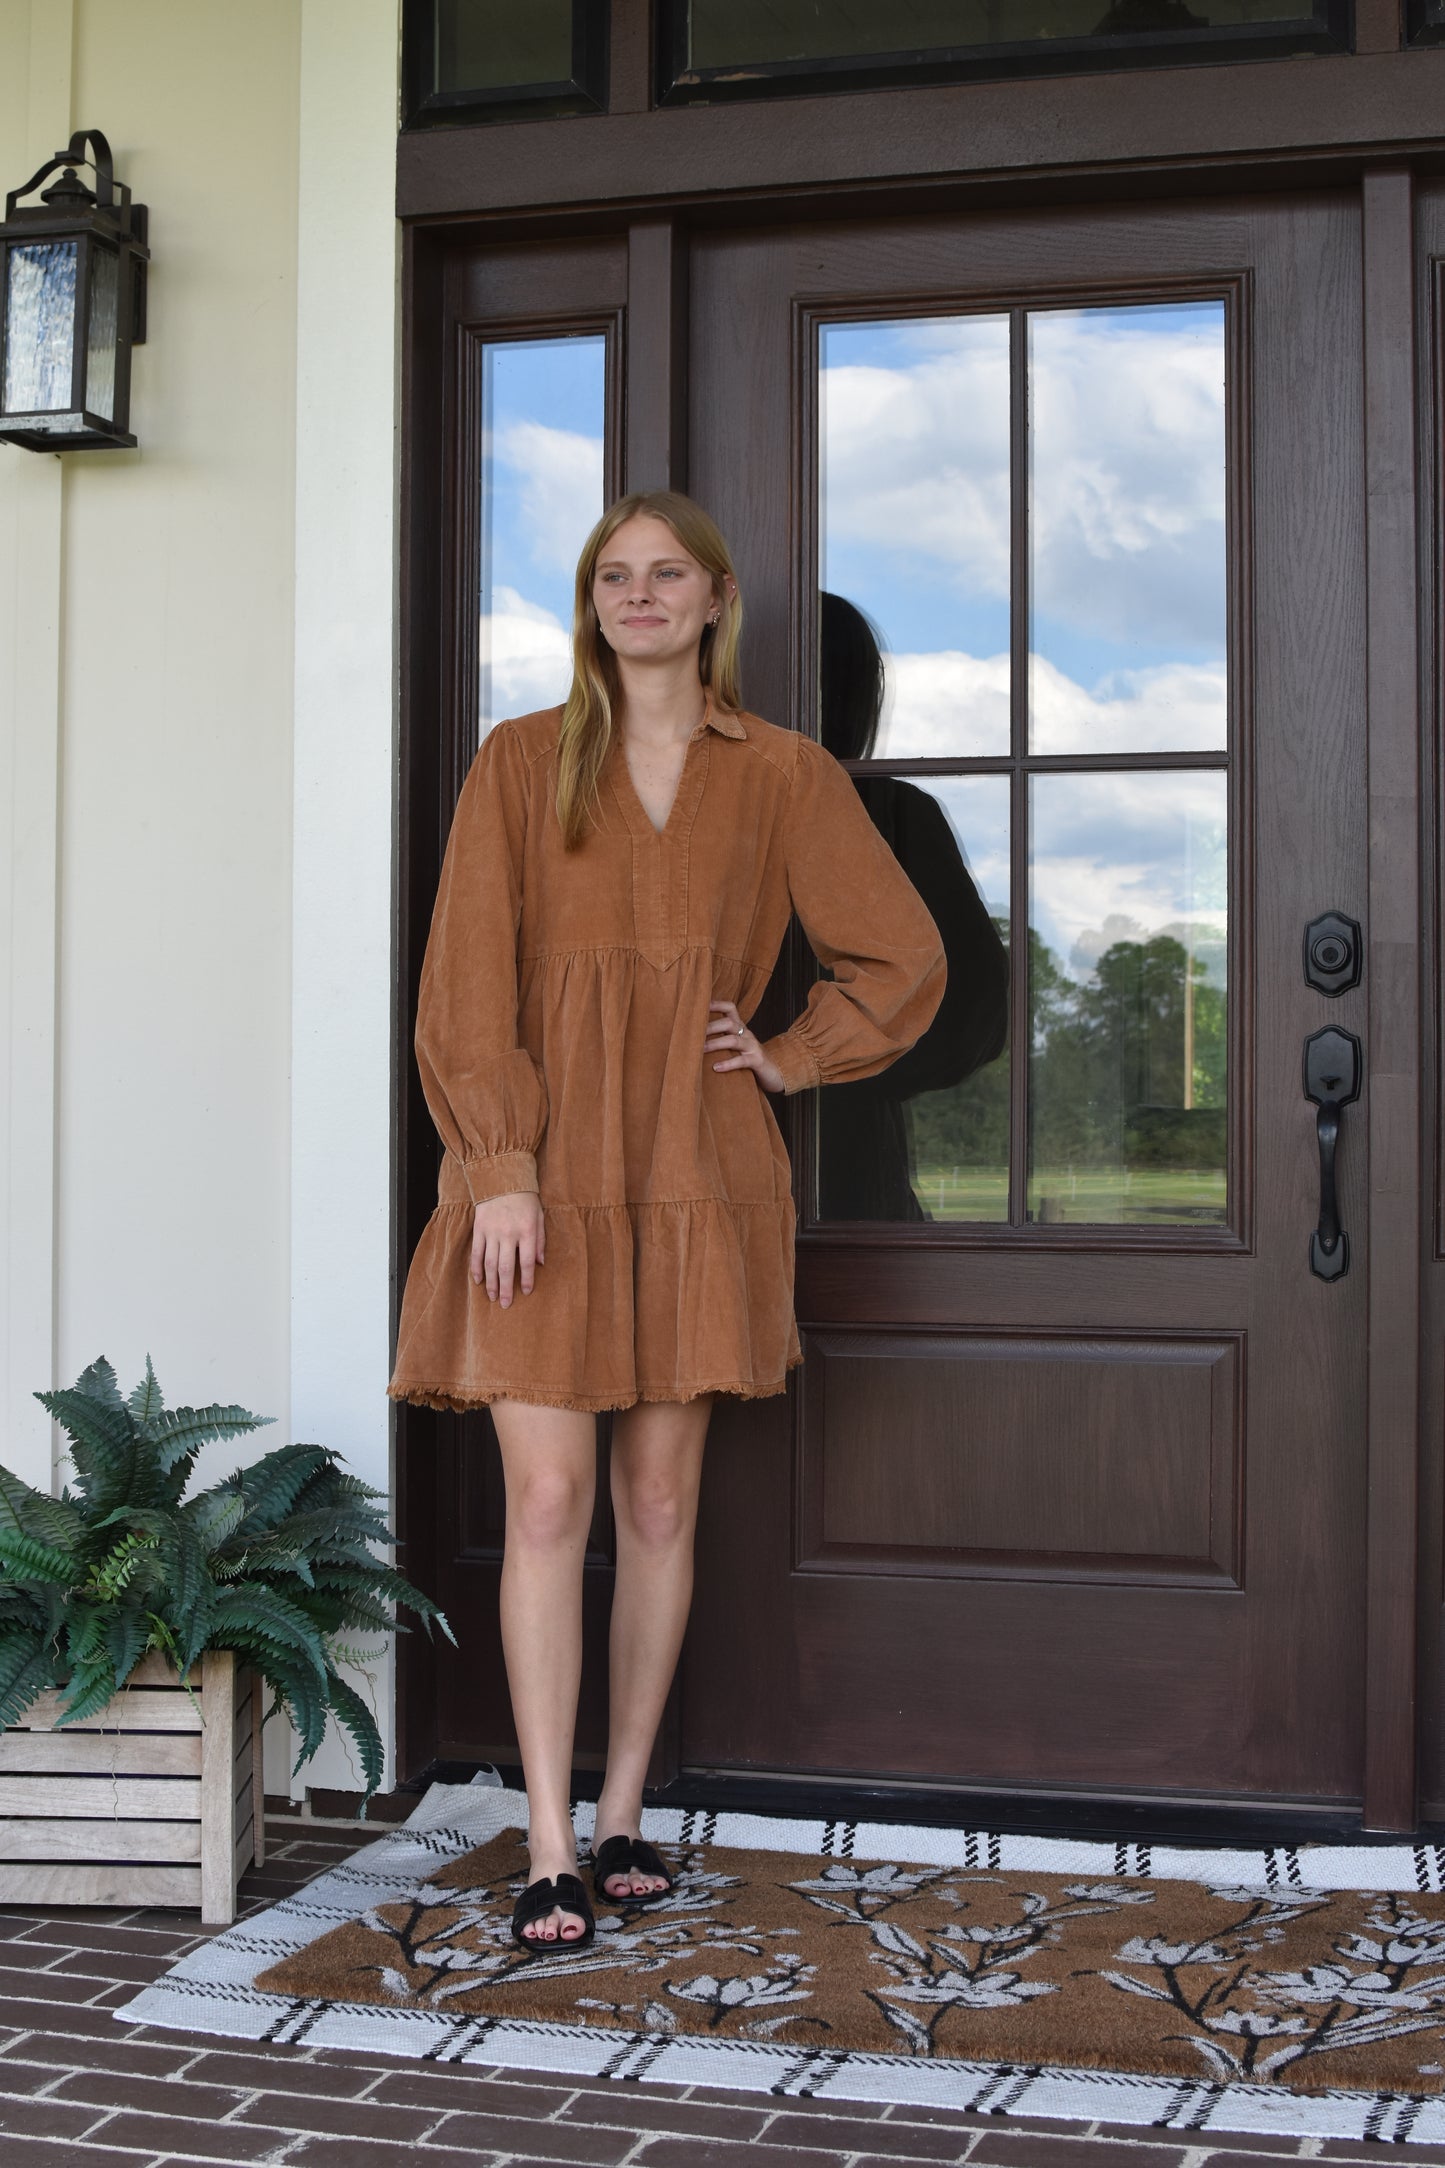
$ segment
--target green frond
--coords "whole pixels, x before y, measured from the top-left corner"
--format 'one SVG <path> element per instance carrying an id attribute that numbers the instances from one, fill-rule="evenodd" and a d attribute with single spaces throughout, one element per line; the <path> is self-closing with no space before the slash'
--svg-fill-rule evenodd
<path id="1" fill-rule="evenodd" d="M 381 1661 L 387 1654 L 391 1644 L 389 1640 L 372 1647 L 365 1647 L 352 1643 L 328 1641 L 327 1646 L 328 1657 L 333 1668 L 345 1665 L 355 1670 L 366 1671 L 370 1665 Z"/>
<path id="2" fill-rule="evenodd" d="M 229 1540 L 231 1547 L 240 1546 L 275 1527 L 293 1508 L 307 1480 L 326 1453 L 322 1447 L 286 1445 L 276 1449 L 229 1479 L 244 1496 L 245 1508 L 241 1522 Z"/>
<path id="3" fill-rule="evenodd" d="M 241 1522 L 245 1512 L 245 1499 L 237 1475 L 186 1501 L 177 1516 L 193 1528 L 205 1552 L 212 1554 L 222 1549 Z"/>
<path id="4" fill-rule="evenodd" d="M 77 1381 L 74 1389 L 108 1406 L 120 1408 L 123 1404 L 115 1369 L 103 1356 L 88 1366 Z"/>
<path id="5" fill-rule="evenodd" d="M 355 1742 L 366 1781 L 362 1807 L 380 1785 L 384 1766 L 383 1747 L 373 1713 L 361 1696 L 334 1669 L 329 1675 L 329 1703 L 338 1720 Z"/>
<path id="6" fill-rule="evenodd" d="M 146 1359 L 145 1377 L 134 1389 L 126 1404 L 137 1425 L 145 1430 L 164 1412 L 164 1402 L 148 1352 Z"/>
<path id="7" fill-rule="evenodd" d="M 170 1639 L 163 1644 L 181 1672 L 186 1674 L 207 1648 L 221 1645 L 213 1630 L 215 1622 L 215 1592 L 204 1572 L 201 1583 L 183 1609 L 179 1602 L 171 1607 L 174 1625 L 166 1621 Z"/>
<path id="8" fill-rule="evenodd" d="M 133 1493 L 136 1473 L 136 1436 L 130 1413 L 118 1396 L 113 1405 L 77 1387 L 54 1392 L 39 1392 L 34 1395 L 61 1425 L 71 1440 L 71 1456 L 76 1467 L 77 1487 L 91 1515 L 103 1515 Z"/>
<path id="9" fill-rule="evenodd" d="M 8 1470 L 0 1467 L 0 1527 L 8 1525 L 59 1550 L 84 1547 L 88 1534 L 86 1520 L 66 1494 L 58 1499 L 34 1489 Z"/>
<path id="10" fill-rule="evenodd" d="M 74 1669 L 56 1721 L 56 1729 L 83 1722 L 103 1709 L 118 1691 L 117 1674 L 108 1656 L 102 1654 L 92 1662 Z"/>
<path id="11" fill-rule="evenodd" d="M 64 1587 L 73 1586 L 83 1571 L 74 1557 L 0 1524 L 0 1567 L 12 1578 L 19 1581 L 38 1581 Z"/>
<path id="12" fill-rule="evenodd" d="M 72 1667 L 87 1669 L 103 1659 L 106 1646 L 107 1612 L 102 1606 L 76 1598 L 67 1607 L 64 1637 L 66 1655 Z"/>
<path id="13" fill-rule="evenodd" d="M 275 1419 L 256 1415 L 234 1404 L 212 1404 L 201 1408 L 183 1407 L 160 1413 L 148 1425 L 148 1433 L 157 1446 L 161 1472 L 170 1473 L 183 1461 L 188 1473 L 203 1445 L 237 1437 L 273 1423 Z"/>
<path id="14" fill-rule="evenodd" d="M 204 1548 L 195 1529 L 177 1517 L 172 1522 L 165 1548 L 165 1557 L 169 1575 L 168 1608 L 185 1635 L 190 1632 L 194 1621 L 202 1621 L 208 1628 L 213 1594 Z"/>
<path id="15" fill-rule="evenodd" d="M 0 1632 L 0 1727 L 17 1723 L 40 1693 L 55 1683 L 55 1665 L 53 1652 L 46 1642 L 32 1632 Z"/>
<path id="16" fill-rule="evenodd" d="M 316 1595 L 298 1599 L 323 1627 L 324 1632 L 331 1633 L 350 1627 L 364 1627 L 383 1632 L 403 1632 L 407 1630 L 396 1622 L 390 1609 L 373 1596 L 361 1591 L 350 1591 L 343 1597 L 317 1590 Z"/>
<path id="17" fill-rule="evenodd" d="M 385 1500 L 386 1494 L 363 1480 L 338 1468 L 334 1478 L 336 1496 L 362 1500 Z"/>
<path id="18" fill-rule="evenodd" d="M 123 1527 L 129 1532 L 151 1535 L 162 1540 L 174 1525 L 175 1516 L 164 1508 L 128 1502 L 120 1504 L 92 1525 L 92 1532 L 98 1534 L 109 1529 Z"/>
<path id="19" fill-rule="evenodd" d="M 247 1577 L 259 1574 L 280 1578 L 295 1577 L 307 1588 L 314 1586 L 314 1575 L 303 1544 L 293 1541 L 284 1529 L 262 1538 L 243 1552 L 235 1563 L 242 1566 Z"/>
<path id="20" fill-rule="evenodd" d="M 325 1654 L 315 1625 L 295 1603 L 276 1590 L 256 1581 L 233 1582 L 217 1592 L 213 1614 L 214 1630 L 222 1636 L 235 1630 L 267 1641 L 294 1652 L 324 1681 L 325 1673 Z"/>
<path id="21" fill-rule="evenodd" d="M 319 1687 L 309 1674 L 278 1659 L 263 1661 L 253 1657 L 253 1662 L 272 1691 L 273 1701 L 266 1717 L 279 1711 L 288 1715 L 301 1743 L 293 1773 L 297 1772 L 318 1750 L 324 1740 L 328 1705 L 325 1686 Z"/>
<path id="22" fill-rule="evenodd" d="M 85 1585 L 85 1593 L 97 1602 L 113 1605 L 125 1592 L 146 1560 L 147 1554 L 160 1548 L 162 1538 L 154 1533 L 128 1533 L 92 1570 Z"/>
<path id="23" fill-rule="evenodd" d="M 287 1566 L 302 1558 L 313 1566 L 326 1560 L 363 1565 L 371 1562 L 370 1543 L 377 1540 L 370 1518 L 348 1507 L 339 1511 L 330 1507 L 315 1511 L 293 1510 L 278 1527 L 249 1541 L 248 1552 L 255 1560 Z"/>
<path id="24" fill-rule="evenodd" d="M 45 1593 L 55 1594 L 53 1585 L 47 1583 L 44 1589 L 26 1587 L 0 1574 L 0 1635 L 19 1624 L 38 1624 L 46 1616 L 42 1599 Z"/>
<path id="25" fill-rule="evenodd" d="M 105 1647 L 112 1675 L 117 1682 L 125 1681 L 150 1642 L 149 1621 L 135 1608 L 113 1607 L 106 1622 Z"/>
<path id="26" fill-rule="evenodd" d="M 378 1562 L 317 1564 L 316 1581 L 318 1591 L 348 1594 L 353 1591 L 388 1600 L 411 1610 L 420 1617 L 429 1635 L 433 1621 L 437 1623 L 452 1645 L 457 1646 L 455 1636 L 445 1615 L 430 1597 L 416 1587 L 399 1571 Z"/>
<path id="27" fill-rule="evenodd" d="M 193 1651 L 185 1651 L 179 1646 L 168 1622 L 156 1614 L 148 1614 L 149 1646 L 159 1649 L 169 1657 L 198 1718 L 203 1721 L 202 1707 L 191 1685 L 189 1675 L 192 1665 L 202 1648 L 211 1645 L 203 1638 Z"/>

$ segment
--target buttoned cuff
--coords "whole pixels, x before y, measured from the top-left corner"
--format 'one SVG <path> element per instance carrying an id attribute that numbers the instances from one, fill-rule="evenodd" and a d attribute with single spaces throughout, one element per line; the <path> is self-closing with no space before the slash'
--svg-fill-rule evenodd
<path id="1" fill-rule="evenodd" d="M 535 1155 L 529 1151 L 472 1156 L 463 1161 L 462 1169 L 471 1201 L 475 1206 L 500 1195 L 516 1192 L 539 1193 Z"/>
<path id="2" fill-rule="evenodd" d="M 795 1026 L 761 1044 L 761 1052 L 783 1075 L 783 1095 L 791 1095 L 799 1091 L 820 1086 L 823 1080 L 817 1060 Z"/>

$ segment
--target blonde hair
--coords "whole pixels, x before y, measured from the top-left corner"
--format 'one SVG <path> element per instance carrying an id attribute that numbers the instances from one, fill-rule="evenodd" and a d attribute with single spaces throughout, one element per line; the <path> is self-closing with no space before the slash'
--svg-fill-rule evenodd
<path id="1" fill-rule="evenodd" d="M 564 707 L 559 743 L 556 806 L 565 848 L 570 850 L 582 841 L 585 817 L 597 805 L 603 764 L 611 744 L 620 685 L 615 656 L 601 634 L 592 592 L 597 563 L 609 539 L 628 520 L 639 515 L 658 518 L 671 528 L 686 551 L 710 573 L 720 610 L 716 626 L 704 626 L 698 653 L 699 675 L 719 708 L 735 712 L 741 705 L 738 654 L 742 617 L 741 597 L 727 593 L 726 579 L 736 579 L 728 545 L 712 519 L 688 496 L 667 490 L 624 494 L 609 508 L 587 538 L 577 564 L 572 641 L 574 678 Z"/>

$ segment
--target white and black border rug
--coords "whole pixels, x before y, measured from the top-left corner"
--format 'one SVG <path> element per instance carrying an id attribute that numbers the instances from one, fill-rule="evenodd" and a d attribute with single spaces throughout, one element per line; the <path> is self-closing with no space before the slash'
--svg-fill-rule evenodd
<path id="1" fill-rule="evenodd" d="M 337 1926 L 380 1905 L 405 1900 L 443 1864 L 526 1822 L 525 1795 L 493 1786 L 434 1785 L 408 1821 L 293 1895 L 208 1941 L 114 2012 L 119 2020 L 279 2045 L 305 2044 L 412 2059 L 809 2097 L 1160 2128 L 1439 2143 L 1445 2140 L 1445 2098 L 1342 2090 L 1304 2094 L 1273 2085 L 1129 2075 L 1122 2072 L 781 2046 L 763 2041 L 642 2032 L 267 1994 L 255 1986 L 256 1977 Z M 1431 1845 L 1323 1846 L 1253 1850 L 1051 1839 L 908 1825 L 807 1820 L 699 1810 L 647 1809 L 641 1826 L 649 1839 L 793 1853 L 804 1858 L 856 1858 L 990 1870 L 1207 1882 L 1264 1892 L 1358 1890 L 1438 1893 L 1445 1889 L 1445 1848 Z M 593 1808 L 584 1802 L 573 1813 L 579 1839 L 590 1838 Z"/>

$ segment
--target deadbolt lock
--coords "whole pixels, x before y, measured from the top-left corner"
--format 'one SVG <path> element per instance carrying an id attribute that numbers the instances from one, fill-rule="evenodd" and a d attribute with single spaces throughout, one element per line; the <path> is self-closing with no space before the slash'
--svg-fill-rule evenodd
<path id="1" fill-rule="evenodd" d="M 1305 977 L 1310 986 L 1330 997 L 1337 996 L 1359 985 L 1362 965 L 1362 939 L 1359 923 L 1341 914 L 1330 912 L 1313 921 L 1306 927 L 1303 944 Z"/>

